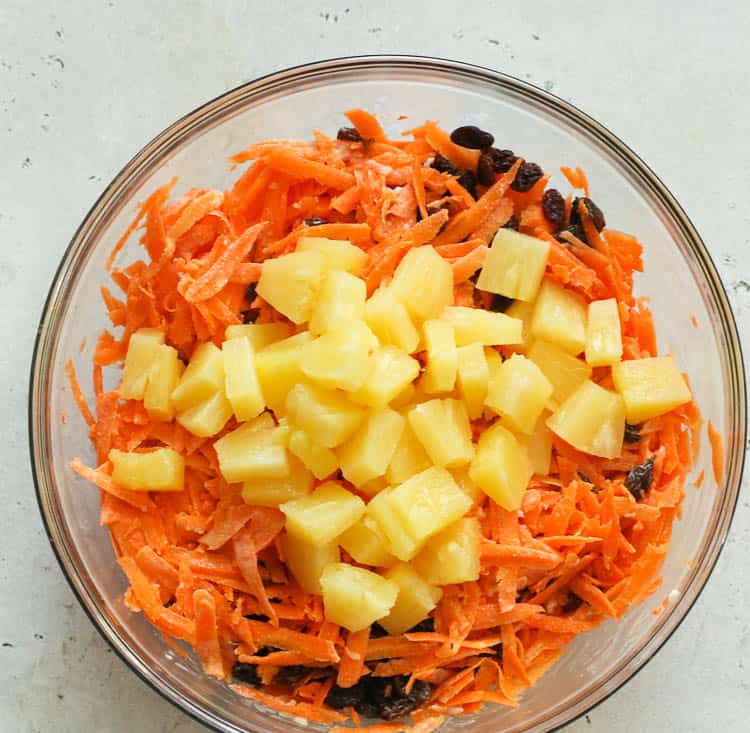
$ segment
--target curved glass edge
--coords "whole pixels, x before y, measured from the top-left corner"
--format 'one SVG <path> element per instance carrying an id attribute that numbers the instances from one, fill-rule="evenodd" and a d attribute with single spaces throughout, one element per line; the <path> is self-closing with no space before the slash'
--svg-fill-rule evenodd
<path id="1" fill-rule="evenodd" d="M 700 564 L 694 569 L 685 586 L 692 589 L 671 608 L 644 647 L 625 658 L 607 680 L 531 727 L 528 731 L 557 730 L 602 702 L 636 674 L 671 637 L 703 590 L 724 545 L 735 510 L 744 469 L 747 407 L 745 372 L 737 326 L 725 290 L 712 259 L 694 225 L 665 185 L 643 160 L 609 130 L 570 103 L 524 81 L 484 67 L 439 58 L 404 55 L 375 55 L 331 59 L 272 73 L 228 91 L 179 119 L 149 142 L 120 171 L 91 208 L 66 249 L 51 286 L 43 309 L 32 358 L 29 391 L 29 429 L 31 468 L 45 530 L 60 565 L 79 602 L 100 633 L 130 667 L 158 693 L 197 720 L 224 733 L 243 733 L 243 729 L 225 723 L 187 699 L 181 692 L 151 673 L 127 644 L 87 590 L 57 520 L 60 508 L 55 505 L 48 468 L 47 414 L 39 397 L 49 392 L 49 375 L 40 369 L 55 346 L 54 327 L 61 313 L 52 306 L 71 289 L 76 280 L 69 275 L 86 259 L 88 239 L 122 207 L 115 200 L 124 200 L 150 170 L 153 163 L 177 148 L 185 136 L 217 123 L 216 117 L 224 117 L 271 92 L 281 94 L 287 87 L 313 83 L 319 78 L 353 71 L 406 70 L 422 73 L 431 71 L 455 79 L 456 75 L 495 86 L 557 114 L 602 145 L 669 212 L 696 259 L 719 311 L 722 339 L 728 347 L 723 375 L 734 397 L 734 411 L 727 419 L 736 428 L 727 444 L 728 469 L 714 527 L 705 540 Z"/>

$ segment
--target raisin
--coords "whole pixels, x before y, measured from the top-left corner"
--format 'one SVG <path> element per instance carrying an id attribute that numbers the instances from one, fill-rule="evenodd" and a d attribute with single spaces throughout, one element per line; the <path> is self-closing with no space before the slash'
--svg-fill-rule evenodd
<path id="1" fill-rule="evenodd" d="M 654 460 L 652 456 L 642 464 L 636 466 L 629 471 L 625 479 L 625 486 L 637 501 L 640 500 L 650 487 L 653 480 L 653 470 Z"/>
<path id="2" fill-rule="evenodd" d="M 340 127 L 337 133 L 337 138 L 339 141 L 354 142 L 362 142 L 362 138 L 359 132 L 356 128 L 352 127 Z"/>
<path id="3" fill-rule="evenodd" d="M 565 613 L 572 613 L 576 611 L 583 603 L 583 599 L 573 592 L 569 592 L 565 601 L 562 607 L 562 611 Z"/>
<path id="4" fill-rule="evenodd" d="M 256 293 L 257 283 L 250 283 L 245 290 L 245 299 L 250 305 L 254 301 L 256 297 Z"/>
<path id="5" fill-rule="evenodd" d="M 370 634 L 370 638 L 381 638 L 389 635 L 387 631 L 379 624 L 377 622 L 372 624 Z"/>
<path id="6" fill-rule="evenodd" d="M 600 208 L 588 197 L 581 197 L 574 199 L 571 207 L 570 220 L 570 224 L 582 224 L 580 210 L 580 206 L 585 206 L 590 219 L 599 232 L 605 227 L 606 223 L 604 215 Z"/>
<path id="7" fill-rule="evenodd" d="M 305 226 L 311 227 L 323 225 L 330 223 L 325 218 L 319 217 L 314 217 L 308 218 L 303 221 Z"/>
<path id="8" fill-rule="evenodd" d="M 465 170 L 460 173 L 457 180 L 460 185 L 474 198 L 477 198 L 476 184 L 477 182 L 475 175 L 471 171 Z"/>
<path id="9" fill-rule="evenodd" d="M 434 624 L 434 620 L 432 617 L 428 617 L 420 622 L 410 629 L 407 633 L 434 632 L 435 628 Z"/>
<path id="10" fill-rule="evenodd" d="M 569 244 L 569 242 L 564 238 L 560 236 L 563 232 L 568 232 L 571 234 L 583 243 L 589 245 L 585 233 L 581 224 L 570 224 L 570 225 L 560 230 L 556 235 L 556 239 L 562 243 Z"/>
<path id="11" fill-rule="evenodd" d="M 257 319 L 260 314 L 259 309 L 253 308 L 241 312 L 243 323 L 245 324 L 254 323 Z"/>
<path id="12" fill-rule="evenodd" d="M 442 173 L 448 173 L 452 175 L 459 175 L 460 171 L 450 160 L 440 154 L 436 154 L 430 164 L 430 167 Z"/>
<path id="13" fill-rule="evenodd" d="M 513 214 L 508 221 L 504 224 L 502 228 L 510 229 L 518 232 L 519 225 L 518 221 Z"/>
<path id="14" fill-rule="evenodd" d="M 239 682 L 256 687 L 261 684 L 261 680 L 258 674 L 256 664 L 238 663 L 232 667 L 232 677 Z"/>
<path id="15" fill-rule="evenodd" d="M 367 677 L 363 677 L 356 685 L 348 688 L 344 688 L 334 685 L 328 693 L 325 699 L 325 704 L 334 709 L 343 709 L 349 707 L 354 707 L 359 713 L 361 707 L 367 696 L 368 686 L 369 681 Z"/>
<path id="16" fill-rule="evenodd" d="M 374 678 L 370 679 L 369 696 L 370 702 L 377 707 L 379 716 L 388 721 L 404 717 L 415 710 L 430 697 L 431 691 L 430 685 L 423 681 L 417 680 L 408 694 L 406 688 L 409 679 L 407 675 L 382 678 Z"/>
<path id="17" fill-rule="evenodd" d="M 528 192 L 544 175 L 540 166 L 535 163 L 527 162 L 523 162 L 519 168 L 513 181 L 511 187 L 514 191 L 521 192 Z"/>
<path id="18" fill-rule="evenodd" d="M 267 622 L 270 620 L 269 617 L 263 614 L 248 614 L 243 617 L 249 620 L 251 620 L 262 622 Z"/>
<path id="19" fill-rule="evenodd" d="M 493 169 L 496 173 L 504 173 L 508 171 L 516 161 L 517 157 L 512 150 L 504 149 L 491 148 L 485 152 L 491 158 Z"/>
<path id="20" fill-rule="evenodd" d="M 552 188 L 545 191 L 542 200 L 542 207 L 545 217 L 557 228 L 563 226 L 565 218 L 565 201 L 563 197 L 557 189 Z"/>
<path id="21" fill-rule="evenodd" d="M 276 684 L 292 687 L 300 683 L 314 671 L 310 668 L 302 665 L 289 665 L 281 668 L 272 681 Z"/>
<path id="22" fill-rule="evenodd" d="M 579 479 L 584 482 L 593 485 L 593 481 L 584 473 L 578 470 L 577 474 Z"/>
<path id="23" fill-rule="evenodd" d="M 626 422 L 624 436 L 624 441 L 627 443 L 638 443 L 640 440 L 640 427 L 637 425 L 632 425 Z"/>
<path id="24" fill-rule="evenodd" d="M 493 294 L 492 300 L 490 306 L 490 310 L 497 312 L 505 312 L 508 308 L 513 303 L 513 299 L 503 295 L 499 294 Z"/>
<path id="25" fill-rule="evenodd" d="M 476 175 L 478 182 L 483 185 L 488 187 L 493 185 L 495 182 L 495 173 L 491 155 L 484 151 L 480 156 L 478 160 Z"/>
<path id="26" fill-rule="evenodd" d="M 490 133 L 485 131 L 474 125 L 466 125 L 454 129 L 451 133 L 450 138 L 453 143 L 466 148 L 482 150 L 489 148 L 494 144 L 494 136 Z"/>

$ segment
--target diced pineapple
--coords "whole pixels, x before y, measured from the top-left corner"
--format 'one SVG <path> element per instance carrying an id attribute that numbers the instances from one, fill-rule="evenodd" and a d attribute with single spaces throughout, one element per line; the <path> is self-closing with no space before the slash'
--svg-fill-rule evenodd
<path id="1" fill-rule="evenodd" d="M 429 394 L 452 391 L 455 383 L 458 360 L 453 326 L 449 323 L 439 320 L 428 320 L 423 324 L 424 344 L 427 355 L 427 365 L 421 381 L 422 389 Z"/>
<path id="2" fill-rule="evenodd" d="M 427 582 L 436 585 L 444 585 L 474 581 L 479 578 L 480 564 L 480 545 L 481 533 L 479 523 L 476 518 L 461 518 L 428 541 L 422 550 L 413 560 L 413 565 L 418 574 Z"/>
<path id="3" fill-rule="evenodd" d="M 390 406 L 396 409 L 400 409 L 416 402 L 415 397 L 417 393 L 414 383 L 410 383 L 390 401 Z"/>
<path id="4" fill-rule="evenodd" d="M 498 504 L 509 511 L 515 511 L 520 507 L 522 498 L 533 472 L 532 465 L 526 452 L 512 433 L 500 424 L 496 423 L 482 434 L 479 440 L 476 454 L 469 468 L 469 476 L 478 486 Z"/>
<path id="5" fill-rule="evenodd" d="M 165 345 L 159 345 L 156 351 L 154 360 L 148 376 L 148 381 L 143 398 L 145 407 L 151 419 L 157 421 L 170 421 L 174 418 L 175 408 L 171 395 L 177 384 L 184 370 L 184 364 L 180 361 L 176 349 Z"/>
<path id="6" fill-rule="evenodd" d="M 195 405 L 177 415 L 177 422 L 190 432 L 199 437 L 211 437 L 220 432 L 233 415 L 232 407 L 222 390 L 216 392 L 206 400 Z"/>
<path id="7" fill-rule="evenodd" d="M 473 505 L 477 505 L 481 504 L 486 496 L 479 486 L 470 478 L 468 465 L 460 468 L 451 470 L 451 473 L 460 489 L 469 497 Z"/>
<path id="8" fill-rule="evenodd" d="M 286 403 L 286 409 L 292 423 L 312 436 L 324 447 L 333 448 L 344 442 L 355 432 L 365 416 L 365 409 L 352 403 L 342 394 L 336 391 L 326 390 L 306 384 L 298 384 L 290 390 Z"/>
<path id="9" fill-rule="evenodd" d="M 391 460 L 403 430 L 405 420 L 398 412 L 386 407 L 371 412 L 353 437 L 337 450 L 339 463 L 344 477 L 357 487 L 361 486 L 384 474 Z"/>
<path id="10" fill-rule="evenodd" d="M 180 454 L 169 448 L 160 448 L 147 453 L 130 453 L 115 449 L 109 451 L 108 458 L 113 467 L 112 480 L 116 485 L 129 490 L 164 491 L 181 491 L 184 487 L 184 459 Z"/>
<path id="11" fill-rule="evenodd" d="M 225 385 L 225 392 L 238 421 L 248 421 L 258 416 L 265 409 L 265 401 L 257 377 L 255 366 L 255 356 L 249 339 L 242 336 L 223 341 L 222 350 L 224 361 Z"/>
<path id="12" fill-rule="evenodd" d="M 553 386 L 552 399 L 557 405 L 562 404 L 580 385 L 591 377 L 592 370 L 590 366 L 580 358 L 573 356 L 556 345 L 542 340 L 536 340 L 527 353 L 528 358 L 536 364 Z"/>
<path id="13" fill-rule="evenodd" d="M 122 380 L 119 387 L 120 396 L 124 399 L 142 399 L 147 386 L 148 378 L 153 364 L 157 358 L 158 347 L 165 343 L 165 335 L 162 330 L 153 328 L 142 328 L 131 335 L 129 342 L 123 371 Z"/>
<path id="14" fill-rule="evenodd" d="M 349 395 L 350 399 L 356 403 L 375 408 L 384 407 L 411 386 L 411 382 L 418 376 L 420 369 L 419 362 L 401 350 L 393 346 L 387 345 L 375 351 L 371 358 L 371 366 L 370 371 L 362 387 Z"/>
<path id="15" fill-rule="evenodd" d="M 308 329 L 314 334 L 320 334 L 354 320 L 362 320 L 364 313 L 366 294 L 366 286 L 363 280 L 345 271 L 332 270 L 323 279 L 318 298 L 313 310 Z"/>
<path id="16" fill-rule="evenodd" d="M 340 562 L 340 554 L 338 544 L 334 542 L 320 545 L 313 545 L 291 535 L 285 535 L 283 543 L 286 556 L 286 564 L 299 585 L 305 592 L 322 596 L 323 591 L 320 582 L 324 569 L 329 565 Z"/>
<path id="17" fill-rule="evenodd" d="M 416 437 L 422 444 L 429 457 L 437 466 L 454 467 L 468 463 L 472 458 L 474 453 L 471 429 L 465 405 L 460 401 L 453 399 L 435 399 L 417 405 L 408 412 L 408 419 Z"/>
<path id="18" fill-rule="evenodd" d="M 532 301 L 537 295 L 546 266 L 550 246 L 548 242 L 501 227 L 496 233 L 477 281 L 477 288 L 523 301 Z"/>
<path id="19" fill-rule="evenodd" d="M 311 335 L 307 330 L 266 347 L 255 354 L 255 368 L 259 384 L 267 405 L 277 415 L 283 414 L 288 393 L 296 384 L 305 381 L 300 360 L 303 346 L 313 340 Z"/>
<path id="20" fill-rule="evenodd" d="M 178 384 L 172 393 L 172 399 L 178 412 L 183 412 L 194 406 L 205 402 L 217 392 L 224 392 L 224 384 L 225 378 L 222 351 L 211 342 L 206 342 L 199 345 L 195 350 Z"/>
<path id="21" fill-rule="evenodd" d="M 388 488 L 388 484 L 384 476 L 379 476 L 357 487 L 358 492 L 367 496 L 372 497 L 376 495 L 387 488 Z"/>
<path id="22" fill-rule="evenodd" d="M 344 270 L 356 275 L 360 275 L 366 265 L 368 257 L 367 253 L 347 240 L 335 240 L 319 237 L 300 237 L 297 244 L 296 252 L 318 252 L 323 258 L 325 271 L 338 270 Z"/>
<path id="23" fill-rule="evenodd" d="M 388 614 L 395 603 L 398 593 L 397 584 L 367 570 L 343 563 L 336 563 L 326 566 L 320 579 L 323 592 L 324 612 L 326 619 L 351 631 L 360 631 Z"/>
<path id="24" fill-rule="evenodd" d="M 504 362 L 488 385 L 487 406 L 499 414 L 511 429 L 524 433 L 531 433 L 553 391 L 552 385 L 535 363 L 522 355 L 514 354 Z"/>
<path id="25" fill-rule="evenodd" d="M 564 440 L 579 450 L 590 454 L 607 458 L 615 458 L 621 454 L 625 425 L 625 403 L 619 394 L 605 389 L 591 381 L 587 380 L 573 393 L 547 421 L 547 426 Z"/>
<path id="26" fill-rule="evenodd" d="M 457 351 L 458 360 L 457 377 L 457 384 L 460 395 L 466 405 L 470 420 L 478 419 L 483 413 L 484 403 L 488 393 L 489 369 L 483 346 L 477 343 L 459 347 Z"/>
<path id="27" fill-rule="evenodd" d="M 386 288 L 380 288 L 370 297 L 365 306 L 365 320 L 382 344 L 394 346 L 409 354 L 414 353 L 419 345 L 419 334 L 405 306 Z"/>
<path id="28" fill-rule="evenodd" d="M 540 289 L 534 308 L 531 324 L 531 336 L 535 339 L 540 339 L 554 343 L 570 354 L 577 355 L 584 351 L 586 336 L 586 303 L 580 296 L 549 279 L 545 279 Z"/>
<path id="29" fill-rule="evenodd" d="M 522 322 L 522 333 L 521 340 L 518 344 L 513 344 L 515 350 L 521 353 L 526 353 L 532 342 L 530 330 L 534 307 L 534 303 L 518 300 L 512 302 L 505 312 L 506 315 Z"/>
<path id="30" fill-rule="evenodd" d="M 588 306 L 585 354 L 586 362 L 593 366 L 604 366 L 614 364 L 621 360 L 623 349 L 619 311 L 616 299 L 609 299 L 590 302 Z"/>
<path id="31" fill-rule="evenodd" d="M 293 327 L 287 323 L 278 322 L 259 324 L 255 323 L 231 325 L 226 327 L 225 336 L 226 340 L 242 336 L 249 340 L 254 353 L 259 351 L 269 345 L 288 338 L 293 334 Z"/>
<path id="32" fill-rule="evenodd" d="M 545 411 L 538 419 L 533 432 L 527 436 L 517 436 L 520 444 L 525 448 L 533 469 L 534 474 L 545 476 L 549 473 L 551 460 L 552 444 L 552 438 L 551 433 L 546 424 L 549 413 Z"/>
<path id="33" fill-rule="evenodd" d="M 366 514 L 360 520 L 341 535 L 339 539 L 340 546 L 349 553 L 356 562 L 377 567 L 386 567 L 396 562 L 395 558 L 388 550 L 384 539 L 375 520 Z"/>
<path id="34" fill-rule="evenodd" d="M 488 382 L 494 379 L 502 365 L 503 359 L 496 349 L 489 347 L 484 347 L 484 353 L 488 368 Z"/>
<path id="35" fill-rule="evenodd" d="M 299 458 L 317 479 L 325 479 L 338 469 L 338 459 L 332 450 L 315 441 L 308 433 L 300 429 L 295 429 L 290 432 L 288 450 Z"/>
<path id="36" fill-rule="evenodd" d="M 386 479 L 392 486 L 403 482 L 431 466 L 432 462 L 414 433 L 408 421 L 407 421 L 386 472 Z"/>
<path id="37" fill-rule="evenodd" d="M 227 482 L 255 481 L 261 479 L 286 477 L 290 475 L 290 463 L 286 448 L 290 429 L 283 427 L 266 427 L 266 418 L 263 414 L 255 420 L 244 424 L 214 443 L 214 447 L 216 451 L 222 475 Z"/>
<path id="38" fill-rule="evenodd" d="M 321 545 L 333 540 L 357 522 L 365 512 L 365 505 L 361 498 L 346 490 L 341 484 L 334 481 L 329 481 L 320 485 L 309 495 L 283 504 L 279 507 L 286 516 L 286 528 L 287 532 L 309 543 Z"/>
<path id="39" fill-rule="evenodd" d="M 420 322 L 439 317 L 445 308 L 453 302 L 453 277 L 450 265 L 431 245 L 410 249 L 399 264 L 395 272 L 390 288 L 394 296 L 404 304 L 414 320 Z"/>
<path id="40" fill-rule="evenodd" d="M 310 493 L 313 483 L 313 474 L 299 461 L 290 457 L 289 464 L 290 468 L 288 476 L 282 477 L 255 479 L 244 483 L 242 491 L 242 497 L 245 503 L 259 506 L 276 507 L 286 502 L 300 498 Z"/>
<path id="41" fill-rule="evenodd" d="M 498 313 L 476 308 L 461 306 L 452 306 L 445 309 L 440 319 L 454 325 L 456 346 L 463 346 L 475 343 L 486 345 L 506 345 L 519 343 L 522 339 L 522 322 L 503 313 Z"/>
<path id="42" fill-rule="evenodd" d="M 321 386 L 333 389 L 337 388 L 354 392 L 362 386 L 372 367 L 370 357 L 378 346 L 377 339 L 369 328 L 362 320 L 346 323 L 328 331 L 305 346 L 301 355 L 302 372 L 310 379 Z"/>
<path id="43" fill-rule="evenodd" d="M 400 563 L 383 574 L 385 578 L 395 583 L 398 587 L 398 595 L 395 604 L 388 615 L 380 620 L 379 624 L 391 635 L 399 635 L 407 631 L 429 616 L 430 612 L 436 607 L 437 603 L 442 597 L 442 590 L 424 581 L 410 565 L 404 563 Z"/>
<path id="44" fill-rule="evenodd" d="M 612 375 L 615 386 L 625 401 L 627 422 L 637 424 L 668 412 L 692 399 L 691 392 L 673 357 L 669 356 L 655 357 L 626 361 L 612 365 Z"/>
<path id="45" fill-rule="evenodd" d="M 292 253 L 266 260 L 263 264 L 261 276 L 256 289 L 257 294 L 296 325 L 309 320 L 320 286 L 324 271 L 324 258 L 318 251 L 293 252 Z"/>

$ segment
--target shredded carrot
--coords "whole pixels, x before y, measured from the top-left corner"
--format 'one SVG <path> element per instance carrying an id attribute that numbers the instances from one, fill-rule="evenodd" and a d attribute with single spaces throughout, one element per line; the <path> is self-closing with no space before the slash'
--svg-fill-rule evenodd
<path id="1" fill-rule="evenodd" d="M 707 426 L 708 434 L 712 452 L 712 466 L 715 483 L 720 487 L 723 481 L 724 459 L 724 445 L 722 436 L 714 427 L 709 419 Z"/>

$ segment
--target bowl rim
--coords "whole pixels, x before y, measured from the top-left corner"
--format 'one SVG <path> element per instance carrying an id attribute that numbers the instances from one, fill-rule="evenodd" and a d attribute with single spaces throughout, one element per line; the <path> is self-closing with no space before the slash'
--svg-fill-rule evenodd
<path id="1" fill-rule="evenodd" d="M 605 701 L 644 668 L 680 626 L 706 586 L 725 544 L 738 503 L 745 463 L 744 445 L 747 439 L 747 403 L 745 367 L 737 325 L 728 296 L 709 251 L 687 214 L 659 177 L 629 146 L 603 125 L 571 103 L 522 79 L 484 66 L 438 57 L 409 54 L 371 54 L 335 57 L 293 66 L 254 78 L 224 92 L 193 109 L 159 132 L 126 162 L 91 206 L 70 240 L 57 267 L 44 304 L 34 344 L 29 377 L 28 408 L 29 455 L 37 502 L 46 534 L 61 570 L 79 603 L 103 639 L 142 681 L 191 718 L 221 733 L 241 730 L 218 718 L 151 671 L 123 639 L 84 586 L 61 535 L 50 501 L 55 485 L 46 463 L 38 455 L 47 451 L 47 440 L 38 400 L 40 383 L 47 383 L 48 375 L 43 358 L 50 336 L 50 324 L 58 319 L 55 307 L 62 284 L 67 282 L 71 267 L 86 250 L 87 235 L 102 211 L 148 167 L 150 162 L 179 144 L 193 128 L 201 129 L 209 115 L 225 113 L 263 91 L 319 76 L 357 69 L 435 71 L 447 75 L 468 77 L 518 94 L 584 128 L 587 133 L 616 155 L 617 161 L 641 178 L 676 223 L 698 260 L 719 312 L 725 339 L 731 346 L 728 373 L 737 396 L 734 415 L 729 416 L 735 429 L 733 444 L 742 446 L 724 479 L 723 504 L 717 515 L 717 528 L 709 546 L 708 563 L 703 557 L 703 577 L 693 576 L 686 588 L 692 588 L 667 613 L 661 628 L 651 637 L 583 698 L 574 699 L 563 709 L 552 714 L 552 727 L 543 730 L 556 731 L 580 718 Z M 612 689 L 603 689 L 615 677 Z M 546 722 L 534 725 L 540 731 Z M 681 601 L 690 594 L 686 605 Z"/>

